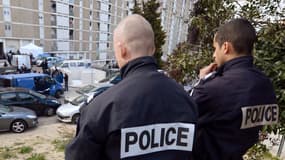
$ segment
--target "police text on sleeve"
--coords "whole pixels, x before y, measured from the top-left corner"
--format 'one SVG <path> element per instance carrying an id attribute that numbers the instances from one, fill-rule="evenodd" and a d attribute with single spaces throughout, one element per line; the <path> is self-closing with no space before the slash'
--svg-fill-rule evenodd
<path id="1" fill-rule="evenodd" d="M 279 109 L 277 104 L 267 104 L 265 105 L 247 106 L 241 108 L 242 112 L 242 120 L 241 129 L 244 129 L 258 126 L 263 125 L 270 125 L 278 122 Z"/>

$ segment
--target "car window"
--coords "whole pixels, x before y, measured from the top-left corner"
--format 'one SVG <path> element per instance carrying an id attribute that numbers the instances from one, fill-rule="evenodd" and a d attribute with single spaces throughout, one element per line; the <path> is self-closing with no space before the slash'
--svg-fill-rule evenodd
<path id="1" fill-rule="evenodd" d="M 0 79 L 0 86 L 3 87 L 10 87 L 11 85 L 11 80 L 7 79 Z"/>
<path id="2" fill-rule="evenodd" d="M 7 106 L 5 106 L 1 104 L 0 105 L 0 113 L 6 113 L 11 111 L 11 108 Z"/>
<path id="3" fill-rule="evenodd" d="M 87 97 L 83 95 L 81 95 L 75 98 L 75 99 L 71 101 L 71 105 L 72 104 L 76 106 L 78 105 L 87 99 Z"/>
<path id="4" fill-rule="evenodd" d="M 35 96 L 36 97 L 40 97 L 42 99 L 46 98 L 46 96 L 31 90 L 29 90 L 29 93 Z"/>
<path id="5" fill-rule="evenodd" d="M 19 100 L 22 101 L 33 101 L 37 99 L 32 95 L 25 93 L 18 93 Z"/>
<path id="6" fill-rule="evenodd" d="M 121 76 L 119 75 L 115 77 L 110 83 L 116 84 L 120 82 L 121 80 Z"/>
<path id="7" fill-rule="evenodd" d="M 63 63 L 61 67 L 64 68 L 68 68 L 68 63 Z"/>
<path id="8" fill-rule="evenodd" d="M 75 62 L 71 62 L 70 65 L 70 67 L 76 67 L 76 63 Z"/>
<path id="9" fill-rule="evenodd" d="M 8 102 L 12 102 L 17 101 L 17 98 L 15 93 L 5 93 L 1 95 L 1 101 L 7 103 Z"/>
<path id="10" fill-rule="evenodd" d="M 85 86 L 77 90 L 78 93 L 88 93 L 97 88 L 95 87 L 97 86 L 92 85 L 88 85 L 86 86 Z"/>
<path id="11" fill-rule="evenodd" d="M 45 77 L 44 78 L 44 82 L 46 82 L 46 84 L 50 85 L 55 83 L 55 82 L 51 77 L 47 76 Z"/>
<path id="12" fill-rule="evenodd" d="M 84 67 L 84 63 L 82 62 L 78 62 L 78 67 Z"/>
<path id="13" fill-rule="evenodd" d="M 98 92 L 102 92 L 108 89 L 109 88 L 111 87 L 103 87 L 96 90 Z"/>

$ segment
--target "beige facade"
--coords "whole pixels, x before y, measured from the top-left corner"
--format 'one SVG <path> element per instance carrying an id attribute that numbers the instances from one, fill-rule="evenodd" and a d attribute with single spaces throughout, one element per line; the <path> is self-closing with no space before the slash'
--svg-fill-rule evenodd
<path id="1" fill-rule="evenodd" d="M 0 3 L 0 43 L 3 43 L 3 49 L 5 53 L 10 50 L 15 51 L 21 47 L 31 42 L 43 47 L 45 52 L 53 53 L 66 58 L 86 58 L 97 59 L 114 58 L 112 41 L 113 37 L 112 32 L 121 19 L 131 13 L 130 9 L 133 5 L 133 0 L 2 0 Z M 187 18 L 189 14 L 189 9 L 191 1 L 187 0 L 159 0 L 161 4 L 162 18 L 162 25 L 167 34 L 166 44 L 163 49 L 166 54 L 169 54 L 176 44 L 186 39 L 187 29 Z M 172 8 L 176 5 L 176 9 Z"/>

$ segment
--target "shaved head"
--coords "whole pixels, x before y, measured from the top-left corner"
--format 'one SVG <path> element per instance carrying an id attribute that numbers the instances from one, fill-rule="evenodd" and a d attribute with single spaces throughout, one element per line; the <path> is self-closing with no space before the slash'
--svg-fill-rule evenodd
<path id="1" fill-rule="evenodd" d="M 124 44 L 125 47 L 127 52 L 133 57 L 146 56 L 151 56 L 153 55 L 155 50 L 154 37 L 153 29 L 152 28 L 148 21 L 143 17 L 139 15 L 135 14 L 127 17 L 120 22 L 114 31 L 114 40 L 115 42 L 115 38 L 118 43 Z"/>

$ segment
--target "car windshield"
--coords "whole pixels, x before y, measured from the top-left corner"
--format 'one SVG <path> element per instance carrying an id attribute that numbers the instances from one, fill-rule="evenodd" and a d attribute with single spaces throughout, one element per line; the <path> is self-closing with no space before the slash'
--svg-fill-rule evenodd
<path id="1" fill-rule="evenodd" d="M 83 95 L 81 95 L 77 97 L 69 103 L 71 103 L 71 104 L 76 106 L 83 102 L 87 99 L 87 97 Z"/>
<path id="2" fill-rule="evenodd" d="M 112 75 L 103 79 L 98 82 L 100 83 L 104 83 L 109 81 L 113 79 L 119 75 L 117 72 L 116 74 L 112 74 Z"/>
<path id="3" fill-rule="evenodd" d="M 40 97 L 42 99 L 46 98 L 46 96 L 31 90 L 29 90 L 29 93 L 37 97 Z"/>
<path id="4" fill-rule="evenodd" d="M 85 86 L 77 90 L 77 92 L 82 94 L 83 93 L 89 93 L 93 90 L 96 89 L 96 86 L 92 85 L 88 85 L 86 86 Z"/>
<path id="5" fill-rule="evenodd" d="M 104 83 L 109 81 L 110 79 L 110 77 L 106 78 L 105 78 L 99 81 L 99 83 Z"/>
<path id="6" fill-rule="evenodd" d="M 63 61 L 58 61 L 58 64 L 57 62 L 55 66 L 57 67 L 61 67 L 63 63 Z"/>
<path id="7" fill-rule="evenodd" d="M 13 111 L 12 110 L 12 108 L 8 106 L 3 106 L 5 105 L 0 104 L 0 112 L 5 113 Z"/>

